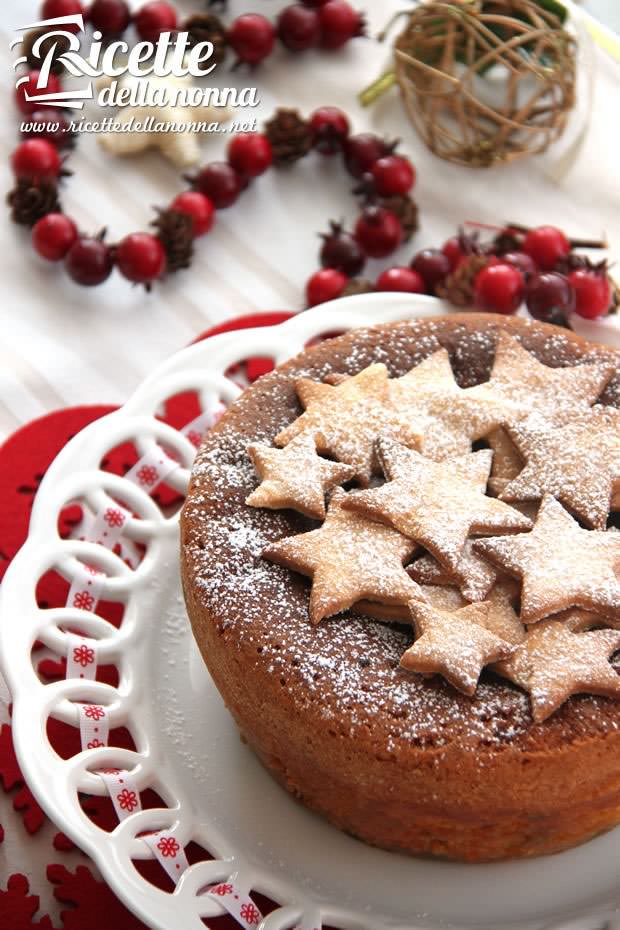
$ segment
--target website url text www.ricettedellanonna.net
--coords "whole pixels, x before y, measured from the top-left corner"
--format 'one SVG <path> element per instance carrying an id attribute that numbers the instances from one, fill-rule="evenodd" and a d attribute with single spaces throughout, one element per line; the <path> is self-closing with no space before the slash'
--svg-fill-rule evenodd
<path id="1" fill-rule="evenodd" d="M 243 121 L 235 120 L 228 124 L 212 121 L 189 120 L 185 121 L 162 120 L 152 116 L 141 119 L 132 116 L 126 121 L 115 121 L 114 117 L 110 116 L 101 119 L 73 119 L 69 121 L 69 131 L 73 133 L 92 133 L 101 132 L 122 133 L 137 132 L 160 133 L 194 132 L 229 133 L 257 131 L 258 127 L 256 118 Z M 28 135 L 39 132 L 48 134 L 54 127 L 54 123 L 23 120 L 20 127 L 21 132 Z M 59 123 L 56 130 L 61 128 Z"/>

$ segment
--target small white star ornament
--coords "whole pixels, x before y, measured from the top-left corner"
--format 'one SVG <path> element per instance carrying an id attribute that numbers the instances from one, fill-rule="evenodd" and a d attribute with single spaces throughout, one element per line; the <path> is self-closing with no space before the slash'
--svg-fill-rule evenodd
<path id="1" fill-rule="evenodd" d="M 177 168 L 187 168 L 199 162 L 201 157 L 200 138 L 207 131 L 200 125 L 227 121 L 230 117 L 230 112 L 226 106 L 198 105 L 144 105 L 121 107 L 114 118 L 112 130 L 101 132 L 98 136 L 99 143 L 107 151 L 115 155 L 133 155 L 154 147 Z M 149 94 L 157 98 L 161 89 L 173 100 L 178 96 L 183 97 L 183 89 L 191 99 L 192 80 L 190 76 L 181 77 L 169 76 L 163 78 L 151 76 L 147 78 L 122 77 L 117 83 L 118 88 L 131 90 L 142 84 L 148 83 Z M 148 131 L 144 129 L 123 129 L 135 124 L 143 124 L 149 119 L 156 124 L 186 125 L 184 129 L 173 128 L 160 131 Z M 98 89 L 111 85 L 112 79 L 104 77 L 98 81 Z"/>

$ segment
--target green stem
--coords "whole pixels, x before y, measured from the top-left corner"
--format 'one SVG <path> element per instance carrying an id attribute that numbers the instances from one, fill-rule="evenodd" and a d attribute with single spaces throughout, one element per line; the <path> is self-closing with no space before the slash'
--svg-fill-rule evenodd
<path id="1" fill-rule="evenodd" d="M 359 93 L 358 98 L 362 106 L 366 107 L 373 103 L 390 88 L 396 83 L 396 75 L 394 71 L 388 71 L 381 76 Z"/>

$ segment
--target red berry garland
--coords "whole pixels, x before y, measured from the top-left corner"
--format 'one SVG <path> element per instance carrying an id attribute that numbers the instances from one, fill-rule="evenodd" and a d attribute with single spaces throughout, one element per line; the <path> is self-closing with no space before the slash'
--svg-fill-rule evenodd
<path id="1" fill-rule="evenodd" d="M 186 214 L 191 217 L 193 236 L 197 238 L 207 233 L 211 228 L 215 219 L 215 205 L 207 196 L 196 191 L 187 191 L 176 196 L 169 206 L 171 210 Z"/>
<path id="2" fill-rule="evenodd" d="M 288 164 L 314 150 L 323 156 L 342 155 L 347 172 L 358 181 L 353 193 L 363 196 L 362 210 L 351 233 L 333 221 L 320 250 L 322 269 L 311 276 L 305 289 L 309 306 L 349 293 L 377 290 L 435 294 L 462 306 L 513 314 L 524 300 L 531 314 L 539 319 L 563 323 L 571 310 L 593 320 L 617 305 L 617 291 L 608 274 L 605 262 L 595 265 L 572 250 L 577 246 L 604 247 L 602 243 L 570 241 L 563 231 L 549 225 L 528 229 L 515 225 L 498 228 L 492 242 L 481 244 L 477 235 L 460 232 L 446 241 L 441 249 L 424 249 L 414 256 L 409 267 L 395 266 L 382 272 L 374 285 L 357 277 L 369 258 L 384 258 L 417 230 L 417 208 L 410 195 L 417 177 L 412 162 L 395 152 L 396 144 L 371 133 L 351 135 L 348 117 L 336 107 L 320 107 L 305 121 L 294 110 L 277 110 L 262 132 L 238 133 L 229 142 L 226 161 L 212 162 L 187 179 L 191 188 L 176 195 L 167 209 L 157 208 L 154 233 L 134 232 L 115 245 L 106 244 L 103 237 L 80 234 L 74 222 L 60 211 L 58 183 L 66 173 L 59 151 L 73 142 L 70 126 L 61 112 L 37 109 L 37 101 L 26 101 L 26 92 L 35 91 L 40 72 L 33 70 L 16 92 L 17 106 L 34 123 L 10 159 L 17 183 L 7 197 L 14 221 L 32 227 L 33 249 L 47 261 L 63 262 L 68 273 L 76 283 L 91 287 L 106 280 L 115 266 L 129 281 L 146 285 L 191 264 L 193 240 L 208 233 L 215 221 L 215 211 L 232 206 L 247 185 L 270 168 Z M 242 14 L 226 30 L 213 14 L 196 14 L 178 27 L 187 30 L 194 41 L 212 41 L 220 62 L 229 46 L 240 60 L 254 66 L 270 55 L 277 37 L 292 52 L 320 45 L 335 50 L 363 31 L 363 18 L 344 0 L 305 0 L 282 9 L 275 26 L 261 14 Z M 125 0 L 94 0 L 87 14 L 91 25 L 108 37 L 120 36 L 132 21 L 141 39 L 155 42 L 161 33 L 177 29 L 177 12 L 166 0 L 150 0 L 132 16 Z M 78 0 L 45 0 L 41 17 L 50 18 L 85 12 Z M 57 92 L 61 86 L 57 74 L 49 75 L 46 91 Z"/>
<path id="3" fill-rule="evenodd" d="M 35 69 L 28 72 L 28 80 L 15 89 L 15 99 L 20 111 L 26 115 L 32 114 L 36 110 L 39 105 L 36 101 L 26 99 L 26 93 L 30 96 L 34 95 L 37 90 L 37 85 L 40 74 L 39 70 Z M 54 74 L 50 74 L 45 87 L 46 93 L 58 93 L 61 89 L 61 84 L 59 78 Z"/>
<path id="4" fill-rule="evenodd" d="M 280 40 L 286 48 L 292 51 L 304 51 L 318 45 L 321 37 L 321 28 L 319 16 L 315 10 L 301 4 L 294 4 L 285 8 L 280 14 L 277 21 L 277 33 Z"/>
<path id="5" fill-rule="evenodd" d="M 11 167 L 16 177 L 57 178 L 61 171 L 62 163 L 56 147 L 51 142 L 44 139 L 33 139 L 22 142 L 14 151 L 11 158 Z"/>
<path id="6" fill-rule="evenodd" d="M 69 275 L 76 283 L 86 286 L 94 286 L 100 284 L 108 278 L 113 268 L 113 250 L 99 238 L 79 236 L 67 252 L 65 260 L 65 267 Z"/>
<path id="7" fill-rule="evenodd" d="M 395 250 L 400 244 L 403 238 L 403 230 L 400 222 L 393 212 L 380 206 L 373 205 L 365 208 L 355 226 L 355 238 L 367 256 L 378 258 L 383 258 Z"/>
<path id="8" fill-rule="evenodd" d="M 272 147 L 267 137 L 258 133 L 240 133 L 235 136 L 229 144 L 227 152 L 229 163 L 240 178 L 255 178 L 262 174 L 271 166 L 273 159 Z"/>
<path id="9" fill-rule="evenodd" d="M 216 209 L 223 209 L 234 204 L 246 183 L 228 162 L 212 162 L 201 169 L 197 175 L 190 179 L 193 187 L 210 199 Z"/>
<path id="10" fill-rule="evenodd" d="M 131 18 L 130 10 L 124 0 L 94 0 L 89 9 L 88 16 L 89 21 L 93 28 L 101 31 L 104 37 L 111 37 L 121 35 L 129 25 Z"/>
<path id="11" fill-rule="evenodd" d="M 151 0 L 138 10 L 134 17 L 134 23 L 139 36 L 143 41 L 156 42 L 162 32 L 173 32 L 177 27 L 177 14 L 175 8 L 163 0 Z"/>
<path id="12" fill-rule="evenodd" d="M 231 137 L 227 150 L 227 161 L 209 163 L 192 176 L 185 176 L 191 188 L 177 195 L 166 210 L 157 208 L 156 233 L 133 233 L 114 246 L 104 242 L 104 234 L 94 237 L 81 234 L 73 222 L 61 212 L 56 193 L 56 180 L 66 173 L 57 149 L 67 142 L 66 126 L 42 138 L 29 138 L 20 143 L 11 160 L 19 185 L 8 195 L 14 221 L 33 226 L 32 243 L 38 254 L 50 261 L 64 261 L 67 272 L 75 282 L 90 287 L 105 281 L 115 266 L 130 282 L 149 286 L 165 274 L 190 266 L 193 240 L 209 232 L 214 222 L 216 209 L 229 208 L 248 185 L 271 167 L 293 162 L 314 149 L 322 155 L 342 154 L 348 172 L 363 183 L 354 191 L 363 194 L 366 201 L 352 235 L 333 222 L 330 233 L 325 235 L 320 257 L 329 273 L 317 275 L 308 289 L 308 300 L 314 304 L 338 293 L 364 266 L 367 256 L 382 257 L 393 251 L 417 226 L 417 209 L 408 194 L 415 181 L 415 172 L 409 160 L 392 153 L 396 145 L 369 133 L 350 137 L 348 119 L 340 109 L 321 106 L 306 122 L 295 111 L 279 109 L 266 124 L 264 133 L 244 132 Z M 159 27 L 171 22 L 166 4 L 158 1 L 144 6 L 138 14 L 141 32 L 150 31 L 151 38 Z M 125 19 L 115 0 L 99 0 L 98 16 L 110 29 Z M 243 21 L 252 24 L 257 20 L 252 14 Z M 409 278 L 410 290 L 420 283 Z M 331 0 L 324 6 L 331 7 L 336 0 Z"/>
<path id="13" fill-rule="evenodd" d="M 78 231 L 74 222 L 68 217 L 61 213 L 49 213 L 38 221 L 34 226 L 32 232 L 32 240 L 34 248 L 40 256 L 50 261 L 59 261 L 63 259 L 78 237 Z"/>

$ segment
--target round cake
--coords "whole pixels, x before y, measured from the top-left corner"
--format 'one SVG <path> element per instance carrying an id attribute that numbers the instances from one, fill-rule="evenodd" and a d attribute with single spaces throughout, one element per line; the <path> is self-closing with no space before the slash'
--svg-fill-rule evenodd
<path id="1" fill-rule="evenodd" d="M 620 477 L 620 353 L 587 342 L 562 328 L 486 314 L 457 314 L 355 330 L 306 350 L 247 389 L 209 433 L 197 456 L 181 521 L 181 563 L 184 594 L 194 635 L 209 670 L 243 737 L 275 778 L 302 803 L 365 842 L 388 849 L 476 862 L 548 854 L 581 842 L 620 823 L 620 678 L 613 663 L 620 644 L 620 535 L 613 524 Z"/>

